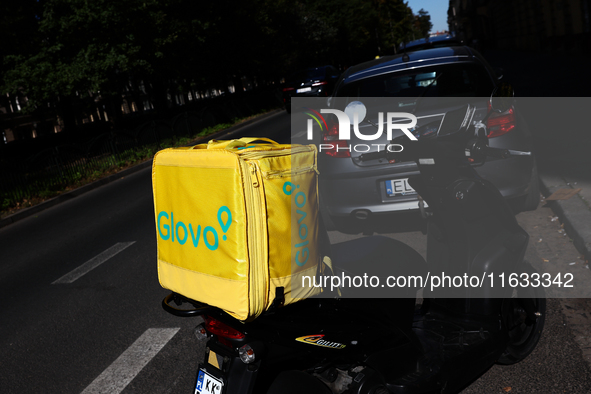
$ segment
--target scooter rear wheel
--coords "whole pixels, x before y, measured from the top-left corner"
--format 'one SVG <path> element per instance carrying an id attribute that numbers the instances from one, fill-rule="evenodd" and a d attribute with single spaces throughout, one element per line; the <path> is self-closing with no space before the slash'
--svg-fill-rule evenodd
<path id="1" fill-rule="evenodd" d="M 509 341 L 505 351 L 497 361 L 498 364 L 509 365 L 517 363 L 526 358 L 535 348 L 541 336 L 545 322 L 546 302 L 545 293 L 542 287 L 532 287 L 528 288 L 519 288 L 514 291 L 514 297 L 510 299 L 505 300 L 504 313 L 504 318 L 508 327 Z M 535 312 L 535 317 L 529 316 L 527 310 L 533 308 Z M 535 272 L 534 268 L 529 267 L 530 272 Z"/>

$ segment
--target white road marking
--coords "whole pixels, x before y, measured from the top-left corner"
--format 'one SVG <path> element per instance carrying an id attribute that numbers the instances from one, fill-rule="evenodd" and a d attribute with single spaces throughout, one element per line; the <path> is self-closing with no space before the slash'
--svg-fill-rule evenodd
<path id="1" fill-rule="evenodd" d="M 71 283 L 78 279 L 90 271 L 94 269 L 102 264 L 106 261 L 125 249 L 135 243 L 135 241 L 132 242 L 118 243 L 88 261 L 82 265 L 63 276 L 52 283 L 53 284 L 64 284 Z"/>
<path id="2" fill-rule="evenodd" d="M 145 366 L 170 340 L 181 328 L 151 328 L 146 331 L 99 376 L 80 394 L 117 394 L 123 391 L 126 386 L 130 383 Z"/>

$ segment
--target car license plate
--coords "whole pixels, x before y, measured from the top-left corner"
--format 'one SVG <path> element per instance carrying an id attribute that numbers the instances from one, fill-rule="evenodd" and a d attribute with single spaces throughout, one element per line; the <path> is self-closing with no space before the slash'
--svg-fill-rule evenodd
<path id="1" fill-rule="evenodd" d="M 386 192 L 388 196 L 409 195 L 413 195 L 418 193 L 410 186 L 408 182 L 408 178 L 404 178 L 402 179 L 398 179 L 394 180 L 386 181 Z"/>
<path id="2" fill-rule="evenodd" d="M 297 89 L 297 93 L 301 93 L 308 92 L 312 90 L 311 87 L 307 87 L 303 88 Z"/>
<path id="3" fill-rule="evenodd" d="M 195 394 L 219 394 L 222 392 L 223 382 L 216 378 L 211 375 L 204 370 L 200 369 L 198 374 L 196 386 L 195 390 Z"/>

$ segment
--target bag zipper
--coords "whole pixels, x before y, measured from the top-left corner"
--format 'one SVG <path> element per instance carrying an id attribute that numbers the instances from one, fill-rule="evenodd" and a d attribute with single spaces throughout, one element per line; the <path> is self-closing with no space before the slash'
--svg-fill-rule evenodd
<path id="1" fill-rule="evenodd" d="M 251 151 L 238 154 L 243 159 L 248 161 L 252 160 L 261 159 L 268 157 L 274 157 L 292 155 L 303 152 L 309 152 L 313 149 L 309 146 L 302 145 L 304 146 L 298 146 L 281 150 L 271 150 Z M 296 171 L 290 169 L 278 171 L 261 172 L 266 179 L 295 175 L 299 175 L 310 171 L 314 171 L 319 174 L 318 168 L 314 165 L 308 167 L 302 168 Z"/>
<path id="2" fill-rule="evenodd" d="M 295 147 L 287 148 L 279 150 L 247 150 L 236 152 L 235 153 L 245 160 L 259 159 L 271 156 L 273 157 L 291 155 L 302 152 L 310 151 L 312 149 L 308 146 L 297 146 Z"/>
<path id="3" fill-rule="evenodd" d="M 291 177 L 303 174 L 309 172 L 315 172 L 319 175 L 319 172 L 315 166 L 308 166 L 294 171 L 290 170 L 272 171 L 264 172 L 262 173 L 265 179 L 269 179 L 285 177 Z"/>
<path id="4" fill-rule="evenodd" d="M 253 212 L 252 216 L 247 218 L 248 237 L 248 246 L 250 259 L 249 272 L 249 286 L 252 291 L 252 296 L 249 304 L 252 308 L 249 315 L 257 316 L 261 313 L 268 302 L 268 290 L 267 286 L 269 279 L 263 261 L 266 257 L 265 255 L 266 245 L 266 237 L 264 225 L 266 221 L 263 210 L 264 203 L 261 199 L 261 187 L 256 162 L 246 162 L 241 160 L 244 166 L 244 172 L 246 177 L 247 185 L 245 193 L 246 197 L 247 211 Z M 264 242 L 256 242 L 257 239 Z"/>

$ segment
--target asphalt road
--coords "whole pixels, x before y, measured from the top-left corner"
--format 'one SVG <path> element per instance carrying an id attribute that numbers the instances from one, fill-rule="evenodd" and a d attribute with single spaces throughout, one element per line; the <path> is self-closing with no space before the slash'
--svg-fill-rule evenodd
<path id="1" fill-rule="evenodd" d="M 145 169 L 1 229 L 0 236 L 0 393 L 192 393 L 197 363 L 201 353 L 191 329 L 200 321 L 170 316 L 160 308 L 160 302 L 168 292 L 159 286 L 156 269 L 156 243 L 150 169 Z M 591 392 L 591 375 L 586 358 L 584 330 L 588 323 L 581 315 L 589 313 L 587 304 L 576 300 L 550 299 L 546 329 L 538 347 L 532 355 L 522 363 L 509 367 L 496 366 L 466 389 L 465 393 L 552 393 L 556 392 L 579 393 Z M 585 282 L 586 274 L 575 250 L 562 233 L 549 208 L 540 208 L 536 211 L 520 215 L 519 220 L 532 236 L 527 256 L 534 264 L 554 264 L 556 269 L 572 269 Z M 240 135 L 263 136 L 285 142 L 289 141 L 289 116 L 283 112 L 238 131 Z M 419 233 L 395 234 L 424 254 L 424 237 Z M 347 237 L 334 233 L 332 237 L 338 241 Z"/>

